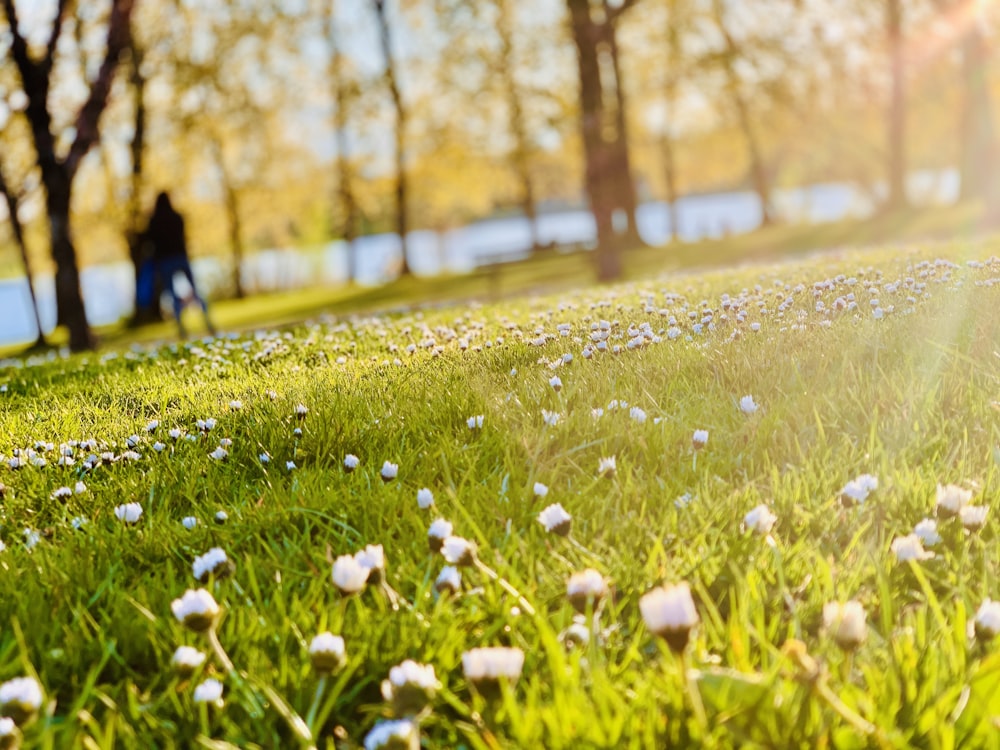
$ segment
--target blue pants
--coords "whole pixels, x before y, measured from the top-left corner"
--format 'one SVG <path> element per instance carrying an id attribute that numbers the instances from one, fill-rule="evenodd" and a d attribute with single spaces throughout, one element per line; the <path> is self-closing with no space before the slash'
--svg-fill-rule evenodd
<path id="1" fill-rule="evenodd" d="M 176 274 L 181 273 L 186 279 L 191 287 L 194 298 L 200 305 L 207 320 L 208 314 L 207 305 L 203 298 L 198 294 L 189 260 L 183 256 L 162 258 L 156 262 L 156 272 L 161 276 L 165 289 L 169 292 L 175 317 L 182 330 L 181 315 L 185 302 L 177 293 L 174 284 Z"/>

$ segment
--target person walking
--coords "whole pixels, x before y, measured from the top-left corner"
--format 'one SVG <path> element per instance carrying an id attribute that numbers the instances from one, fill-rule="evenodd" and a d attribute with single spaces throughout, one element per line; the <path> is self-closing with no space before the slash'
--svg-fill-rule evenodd
<path id="1" fill-rule="evenodd" d="M 181 297 L 178 293 L 175 284 L 177 274 L 181 274 L 187 281 L 191 288 L 191 296 L 202 308 L 207 328 L 211 334 L 215 336 L 215 329 L 210 319 L 206 302 L 198 293 L 189 260 L 186 241 L 184 219 L 173 206 L 167 192 L 159 192 L 143 240 L 152 247 L 151 257 L 154 272 L 170 295 L 174 313 L 182 339 L 187 336 L 182 320 L 182 311 L 189 300 Z"/>

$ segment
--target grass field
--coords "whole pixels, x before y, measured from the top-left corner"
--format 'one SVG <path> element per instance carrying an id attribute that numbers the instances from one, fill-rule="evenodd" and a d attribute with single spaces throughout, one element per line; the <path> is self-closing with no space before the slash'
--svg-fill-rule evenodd
<path id="1" fill-rule="evenodd" d="M 149 350 L 38 360 L 0 371 L 0 480 L 6 485 L 2 506 L 0 681 L 27 676 L 39 682 L 0 684 L 0 712 L 21 720 L 25 747 L 361 747 L 469 748 L 778 747 L 999 747 L 1000 738 L 1000 620 L 986 599 L 1000 596 L 996 506 L 1000 465 L 1000 260 L 991 242 L 859 252 L 725 271 L 694 272 L 484 305 L 339 319 Z M 454 527 L 444 549 L 461 568 L 456 592 L 435 591 L 446 557 L 430 551 L 428 528 L 438 518 Z M 312 669 L 310 645 L 322 631 L 344 637 L 345 659 L 326 674 Z M 171 602 L 199 587 L 211 593 L 221 610 L 186 622 L 175 617 Z M 589 568 L 594 594 L 577 614 L 567 595 L 567 579 Z M 481 646 L 520 649 L 496 656 L 513 677 L 483 680 Z M 170 661 L 181 644 L 208 655 L 191 673 L 180 674 Z M 694 611 L 678 589 L 639 601 L 658 586 L 682 582 L 689 584 Z M 336 640 L 318 642 L 333 666 Z M 840 614 L 825 605 L 851 602 Z"/>

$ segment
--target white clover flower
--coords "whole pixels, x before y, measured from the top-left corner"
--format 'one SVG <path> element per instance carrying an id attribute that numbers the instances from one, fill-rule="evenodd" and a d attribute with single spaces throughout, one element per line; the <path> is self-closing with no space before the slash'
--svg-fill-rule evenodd
<path id="1" fill-rule="evenodd" d="M 26 676 L 12 679 L 0 684 L 0 714 L 9 718 L 17 725 L 21 725 L 25 723 L 39 711 L 44 699 L 41 686 L 34 677 Z"/>
<path id="2" fill-rule="evenodd" d="M 608 457 L 603 457 L 599 459 L 598 470 L 598 475 L 607 478 L 612 478 L 615 474 L 617 469 L 616 458 L 617 457 L 612 456 Z"/>
<path id="3" fill-rule="evenodd" d="M 360 459 L 356 456 L 352 454 L 347 454 L 344 459 L 343 463 L 345 471 L 352 472 L 356 469 L 360 462 Z"/>
<path id="4" fill-rule="evenodd" d="M 341 668 L 346 661 L 346 649 L 344 639 L 340 636 L 326 631 L 315 636 L 310 643 L 309 650 L 310 661 L 314 670 L 320 674 L 329 673 Z"/>
<path id="5" fill-rule="evenodd" d="M 639 407 L 633 406 L 630 410 L 629 414 L 631 419 L 635 421 L 639 424 L 644 424 L 647 420 L 647 415 L 645 411 Z"/>
<path id="6" fill-rule="evenodd" d="M 896 555 L 898 562 L 904 562 L 912 560 L 921 561 L 934 557 L 934 553 L 924 550 L 920 537 L 914 534 L 908 536 L 895 538 L 891 544 L 891 551 Z"/>
<path id="7" fill-rule="evenodd" d="M 472 542 L 464 538 L 455 536 L 449 536 L 442 541 L 441 552 L 447 562 L 452 565 L 461 566 L 471 565 L 474 564 L 476 548 Z"/>
<path id="8" fill-rule="evenodd" d="M 189 646 L 180 646 L 176 650 L 172 658 L 171 663 L 176 673 L 183 678 L 189 678 L 205 661 L 206 655 L 197 649 Z"/>
<path id="9" fill-rule="evenodd" d="M 0 748 L 11 748 L 11 750 L 16 750 L 19 742 L 19 732 L 13 719 L 6 717 L 0 717 Z"/>
<path id="10" fill-rule="evenodd" d="M 258 459 L 260 463 L 265 465 L 269 463 L 271 459 L 270 455 L 266 452 L 262 452 L 264 453 L 259 454 Z"/>
<path id="11" fill-rule="evenodd" d="M 600 407 L 591 409 L 591 417 L 594 419 L 598 419 L 604 416 L 604 409 Z"/>
<path id="12" fill-rule="evenodd" d="M 398 474 L 398 465 L 390 462 L 386 459 L 380 472 L 380 475 L 383 481 L 387 483 L 395 479 Z"/>
<path id="13" fill-rule="evenodd" d="M 64 499 L 70 497 L 73 493 L 71 489 L 67 486 L 63 486 L 56 489 L 50 495 L 51 499 Z"/>
<path id="14" fill-rule="evenodd" d="M 358 564 L 365 568 L 369 571 L 368 583 L 379 583 L 384 574 L 385 566 L 384 547 L 380 544 L 378 545 L 367 545 L 363 550 L 359 550 L 355 555 Z"/>
<path id="15" fill-rule="evenodd" d="M 548 506 L 539 513 L 538 517 L 538 521 L 545 527 L 546 531 L 562 536 L 567 536 L 570 531 L 572 518 L 569 513 L 565 510 L 561 504 L 557 503 Z"/>
<path id="16" fill-rule="evenodd" d="M 557 392 L 561 390 L 563 385 L 561 380 L 558 376 L 554 375 L 548 381 L 550 386 Z"/>
<path id="17" fill-rule="evenodd" d="M 423 488 L 418 490 L 416 498 L 419 509 L 427 509 L 433 504 L 434 500 L 433 494 L 429 488 Z"/>
<path id="18" fill-rule="evenodd" d="M 309 409 L 305 405 L 300 403 L 295 408 L 295 413 L 296 417 L 300 419 L 304 419 L 308 413 Z"/>
<path id="19" fill-rule="evenodd" d="M 560 413 L 542 409 L 541 413 L 543 418 L 543 421 L 547 426 L 554 427 L 558 424 L 561 418 L 561 414 Z"/>
<path id="20" fill-rule="evenodd" d="M 974 624 L 976 637 L 982 640 L 994 638 L 998 634 L 1000 634 L 1000 603 L 986 598 L 976 613 Z"/>
<path id="21" fill-rule="evenodd" d="M 455 566 L 445 565 L 435 580 L 434 588 L 439 594 L 448 593 L 457 593 L 461 588 L 461 573 Z"/>
<path id="22" fill-rule="evenodd" d="M 30 550 L 35 547 L 41 540 L 41 533 L 33 529 L 27 528 L 22 532 L 25 539 L 25 547 Z"/>
<path id="23" fill-rule="evenodd" d="M 760 504 L 745 515 L 744 520 L 744 524 L 747 529 L 762 535 L 769 534 L 777 520 L 777 516 L 771 512 L 770 508 L 765 504 Z"/>
<path id="24" fill-rule="evenodd" d="M 242 409 L 243 405 L 242 401 L 238 400 L 233 400 L 229 402 L 229 407 L 231 410 L 238 411 Z"/>
<path id="25" fill-rule="evenodd" d="M 146 424 L 145 430 L 150 433 L 155 431 L 159 426 L 160 424 L 158 420 L 152 420 Z"/>
<path id="26" fill-rule="evenodd" d="M 748 415 L 757 412 L 759 408 L 758 404 L 756 404 L 752 395 L 745 395 L 740 400 L 740 408 L 743 413 Z"/>
<path id="27" fill-rule="evenodd" d="M 533 492 L 536 497 L 545 497 L 548 493 L 548 488 L 546 485 L 539 482 L 535 482 L 533 486 Z"/>
<path id="28" fill-rule="evenodd" d="M 296 427 L 293 431 L 293 436 L 297 438 L 302 437 L 303 433 L 302 429 L 298 427 Z"/>
<path id="29" fill-rule="evenodd" d="M 463 673 L 466 679 L 481 688 L 497 685 L 500 680 L 506 680 L 512 684 L 518 680 L 523 670 L 524 660 L 524 653 L 520 648 L 498 647 L 472 649 L 463 653 L 462 658 Z"/>
<path id="30" fill-rule="evenodd" d="M 332 570 L 332 579 L 335 586 L 345 595 L 355 594 L 363 590 L 368 580 L 370 570 L 359 563 L 353 555 L 341 555 L 335 560 Z"/>
<path id="31" fill-rule="evenodd" d="M 961 508 L 968 504 L 971 500 L 972 496 L 972 492 L 956 485 L 943 485 L 938 484 L 936 492 L 936 507 L 938 516 L 944 518 L 949 518 L 959 515 Z"/>
<path id="32" fill-rule="evenodd" d="M 221 708 L 223 705 L 223 684 L 219 681 L 213 678 L 209 678 L 201 683 L 195 688 L 193 697 L 196 703 L 205 703 L 214 705 Z"/>
<path id="33" fill-rule="evenodd" d="M 223 510 L 220 510 L 215 513 L 214 519 L 217 524 L 225 524 L 228 520 L 229 517 L 227 512 Z"/>
<path id="34" fill-rule="evenodd" d="M 608 587 L 603 575 L 593 569 L 586 569 L 572 575 L 569 579 L 567 585 L 567 597 L 574 608 L 581 612 L 585 612 L 589 601 L 595 609 L 607 595 Z"/>
<path id="35" fill-rule="evenodd" d="M 467 420 L 467 425 L 470 430 L 473 430 L 482 428 L 484 421 L 484 415 L 477 415 L 475 416 L 470 416 Z"/>
<path id="36" fill-rule="evenodd" d="M 176 440 L 180 439 L 183 435 L 183 431 L 179 428 L 172 428 L 168 433 L 168 435 L 171 439 Z"/>
<path id="37" fill-rule="evenodd" d="M 140 435 L 134 434 L 126 438 L 126 443 L 127 447 L 131 449 L 136 447 L 141 441 Z"/>
<path id="38" fill-rule="evenodd" d="M 918 523 L 914 529 L 914 533 L 921 541 L 924 545 L 933 545 L 939 543 L 942 539 L 938 533 L 937 522 L 932 519 L 925 518 Z"/>
<path id="39" fill-rule="evenodd" d="M 159 441 L 155 441 L 152 447 L 155 452 L 161 452 L 165 450 L 167 446 L 163 443 Z"/>
<path id="40" fill-rule="evenodd" d="M 139 503 L 133 502 L 117 506 L 114 510 L 115 516 L 120 520 L 128 524 L 134 524 L 138 522 L 143 513 L 143 509 Z"/>
<path id="41" fill-rule="evenodd" d="M 692 439 L 692 445 L 697 450 L 704 448 L 707 444 L 709 435 L 708 430 L 700 429 L 694 431 Z"/>
<path id="42" fill-rule="evenodd" d="M 423 710 L 434 698 L 441 685 L 436 676 L 433 666 L 418 663 L 412 660 L 405 660 L 400 664 L 391 668 L 387 679 L 381 683 L 381 691 L 384 699 L 393 704 L 395 715 L 414 715 Z"/>
<path id="43" fill-rule="evenodd" d="M 419 736 L 419 727 L 415 722 L 407 719 L 380 721 L 369 731 L 364 740 L 364 750 L 418 750 L 420 745 Z"/>
<path id="44" fill-rule="evenodd" d="M 824 626 L 831 636 L 843 650 L 855 650 L 867 637 L 866 613 L 861 604 L 854 599 L 845 603 L 829 602 L 824 605 L 823 612 L 823 620 Z"/>
<path id="45" fill-rule="evenodd" d="M 235 567 L 222 548 L 214 547 L 204 554 L 195 558 L 192 567 L 194 577 L 200 582 L 205 583 L 211 576 L 222 578 L 232 574 Z"/>
<path id="46" fill-rule="evenodd" d="M 446 520 L 438 518 L 431 523 L 428 532 L 428 542 L 431 553 L 440 552 L 445 539 L 452 536 L 453 528 L 452 524 Z"/>
<path id="47" fill-rule="evenodd" d="M 233 442 L 231 438 L 222 438 L 219 442 L 220 446 L 224 448 L 229 448 L 232 446 Z"/>
<path id="48" fill-rule="evenodd" d="M 191 530 L 198 526 L 199 522 L 197 518 L 193 516 L 187 516 L 182 519 L 182 524 L 186 530 Z"/>
<path id="49" fill-rule="evenodd" d="M 292 471 L 296 469 L 297 469 L 297 467 L 294 461 L 288 460 L 290 461 L 286 461 L 286 470 L 288 471 Z"/>
<path id="50" fill-rule="evenodd" d="M 687 582 L 671 586 L 657 587 L 641 597 L 639 602 L 641 615 L 648 629 L 657 636 L 664 638 L 672 650 L 678 653 L 686 648 L 692 628 L 698 623 L 699 619 Z"/>
<path id="51" fill-rule="evenodd" d="M 227 459 L 229 454 L 227 450 L 221 446 L 218 446 L 208 455 L 215 460 L 220 461 Z"/>
<path id="52" fill-rule="evenodd" d="M 875 476 L 868 474 L 863 474 L 858 477 L 847 482 L 840 492 L 841 502 L 846 507 L 851 507 L 865 502 L 871 492 L 878 488 L 878 480 Z"/>
<path id="53" fill-rule="evenodd" d="M 988 508 L 987 506 L 964 505 L 959 512 L 959 517 L 963 526 L 967 529 L 974 531 L 980 529 L 985 525 Z"/>
<path id="54" fill-rule="evenodd" d="M 204 589 L 193 590 L 187 589 L 181 598 L 173 600 L 171 604 L 171 610 L 177 620 L 195 632 L 204 632 L 213 627 L 220 611 L 219 607 L 211 593 Z"/>
<path id="55" fill-rule="evenodd" d="M 75 516 L 71 521 L 71 527 L 75 530 L 80 530 L 90 522 L 85 517 L 79 516 Z"/>
<path id="56" fill-rule="evenodd" d="M 83 481 L 77 481 L 74 487 L 74 494 L 78 495 L 83 494 L 87 491 L 87 487 Z"/>

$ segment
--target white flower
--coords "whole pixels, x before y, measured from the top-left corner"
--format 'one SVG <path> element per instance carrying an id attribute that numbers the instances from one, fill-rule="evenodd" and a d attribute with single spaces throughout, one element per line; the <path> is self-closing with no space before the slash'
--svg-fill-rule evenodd
<path id="1" fill-rule="evenodd" d="M 431 490 L 427 488 L 423 488 L 417 491 L 417 501 L 419 509 L 427 509 L 433 504 L 434 500 Z"/>
<path id="2" fill-rule="evenodd" d="M 77 481 L 74 487 L 74 493 L 78 495 L 87 492 L 87 487 L 83 481 Z"/>
<path id="3" fill-rule="evenodd" d="M 228 514 L 225 510 L 220 510 L 215 513 L 214 519 L 217 524 L 224 524 L 228 519 Z"/>
<path id="4" fill-rule="evenodd" d="M 435 553 L 440 551 L 444 540 L 452 535 L 453 527 L 451 523 L 444 519 L 437 519 L 430 524 L 428 532 L 428 542 L 430 550 Z"/>
<path id="5" fill-rule="evenodd" d="M 603 477 L 609 478 L 613 477 L 616 472 L 617 466 L 616 461 L 616 457 L 612 456 L 608 457 L 603 457 L 599 459 L 598 470 L 598 474 Z"/>
<path id="6" fill-rule="evenodd" d="M 258 458 L 261 463 L 266 465 L 270 462 L 271 458 L 267 452 L 262 452 L 264 453 L 259 454 Z"/>
<path id="7" fill-rule="evenodd" d="M 197 518 L 193 516 L 187 516 L 182 519 L 182 524 L 186 530 L 190 530 L 194 529 L 198 524 L 199 522 Z"/>
<path id="8" fill-rule="evenodd" d="M 363 590 L 368 580 L 369 569 L 360 564 L 353 555 L 341 555 L 335 560 L 332 570 L 332 579 L 335 586 L 345 595 L 355 594 Z"/>
<path id="9" fill-rule="evenodd" d="M 439 593 L 449 592 L 450 593 L 455 593 L 459 591 L 461 587 L 461 573 L 455 566 L 445 565 L 442 569 L 435 581 L 435 590 Z"/>
<path id="10" fill-rule="evenodd" d="M 414 748 L 419 748 L 419 729 L 416 723 L 408 719 L 379 721 L 365 737 L 364 742 L 364 750 L 410 750 Z"/>
<path id="11" fill-rule="evenodd" d="M 143 514 L 143 510 L 140 504 L 135 502 L 125 504 L 116 506 L 114 513 L 118 519 L 128 524 L 135 524 Z"/>
<path id="12" fill-rule="evenodd" d="M 411 660 L 406 660 L 400 664 L 391 668 L 387 679 L 381 683 L 381 691 L 384 699 L 393 704 L 394 712 L 398 715 L 413 715 L 423 710 L 434 697 L 441 686 L 435 674 L 433 666 L 421 664 Z"/>
<path id="13" fill-rule="evenodd" d="M 204 554 L 195 558 L 193 564 L 193 576 L 200 582 L 205 583 L 210 576 L 224 577 L 232 573 L 232 564 L 228 558 L 226 553 L 222 548 L 214 547 Z"/>
<path id="14" fill-rule="evenodd" d="M 740 400 L 740 408 L 742 412 L 749 415 L 755 413 L 759 408 L 758 404 L 756 404 L 752 395 L 745 395 Z"/>
<path id="15" fill-rule="evenodd" d="M 865 639 L 867 635 L 866 613 L 859 602 L 852 600 L 845 603 L 833 602 L 825 603 L 823 610 L 823 620 L 824 626 L 840 647 L 846 650 L 852 650 L 858 647 Z"/>
<path id="16" fill-rule="evenodd" d="M 126 444 L 129 449 L 134 448 L 140 443 L 141 439 L 139 435 L 133 434 L 126 439 Z"/>
<path id="17" fill-rule="evenodd" d="M 33 716 L 40 708 L 44 699 L 41 686 L 34 677 L 26 676 L 12 679 L 0 684 L 0 713 L 9 718 L 16 724 L 22 724 Z"/>
<path id="18" fill-rule="evenodd" d="M 647 415 L 645 411 L 639 407 L 634 406 L 629 410 L 630 418 L 640 424 L 644 424 L 647 420 Z"/>
<path id="19" fill-rule="evenodd" d="M 463 673 L 467 680 L 476 684 L 489 683 L 495 683 L 501 679 L 505 679 L 513 683 L 519 678 L 522 672 L 524 663 L 524 652 L 518 648 L 496 647 L 470 649 L 462 654 Z"/>
<path id="20" fill-rule="evenodd" d="M 227 459 L 229 455 L 227 450 L 221 446 L 218 446 L 209 454 L 211 458 L 220 461 Z"/>
<path id="21" fill-rule="evenodd" d="M 196 420 L 196 428 L 203 432 L 207 432 L 213 429 L 216 425 L 216 420 L 213 418 L 208 418 L 204 420 Z"/>
<path id="22" fill-rule="evenodd" d="M 168 432 L 168 436 L 172 439 L 177 440 L 181 438 L 183 434 L 182 430 L 178 428 L 173 428 Z"/>
<path id="23" fill-rule="evenodd" d="M 467 427 L 471 430 L 482 428 L 484 421 L 484 415 L 477 415 L 475 416 L 470 416 L 467 420 Z"/>
<path id="24" fill-rule="evenodd" d="M 701 429 L 693 431 L 692 444 L 696 450 L 703 448 L 707 445 L 709 434 L 707 430 Z"/>
<path id="25" fill-rule="evenodd" d="M 26 548 L 30 550 L 36 546 L 41 541 L 41 535 L 39 531 L 28 528 L 27 527 L 23 532 Z"/>
<path id="26" fill-rule="evenodd" d="M 10 717 L 2 717 L 0 720 L 0 747 L 6 747 L 17 748 L 18 735 L 15 722 Z"/>
<path id="27" fill-rule="evenodd" d="M 961 509 L 971 501 L 972 496 L 972 492 L 956 485 L 938 485 L 936 493 L 936 504 L 937 512 L 940 517 L 946 518 L 956 516 L 960 513 Z"/>
<path id="28" fill-rule="evenodd" d="M 993 638 L 1000 633 L 1000 603 L 987 598 L 984 601 L 977 612 L 974 623 L 976 636 L 981 639 Z"/>
<path id="29" fill-rule="evenodd" d="M 148 432 L 154 432 L 158 428 L 160 424 L 158 420 L 153 420 L 146 424 L 145 430 Z"/>
<path id="30" fill-rule="evenodd" d="M 921 541 L 924 545 L 933 545 L 942 541 L 937 529 L 937 522 L 932 519 L 925 518 L 917 524 L 914 529 L 914 533 Z"/>
<path id="31" fill-rule="evenodd" d="M 89 523 L 88 519 L 84 517 L 80 516 L 75 516 L 71 521 L 71 525 L 74 530 L 81 530 L 85 525 Z"/>
<path id="32" fill-rule="evenodd" d="M 878 478 L 869 474 L 863 474 L 851 480 L 842 488 L 840 493 L 842 504 L 848 507 L 865 502 L 870 493 L 878 488 Z"/>
<path id="33" fill-rule="evenodd" d="M 236 411 L 241 410 L 243 406 L 242 402 L 239 400 L 232 400 L 229 404 L 229 409 Z"/>
<path id="34" fill-rule="evenodd" d="M 700 621 L 687 583 L 683 582 L 676 585 L 655 588 L 640 598 L 640 611 L 647 628 L 656 635 L 664 638 L 673 651 L 680 652 L 685 648 L 688 642 L 691 629 Z"/>
<path id="35" fill-rule="evenodd" d="M 567 536 L 569 533 L 572 519 L 569 513 L 565 510 L 561 504 L 558 503 L 548 506 L 539 513 L 538 520 L 545 528 L 549 532 L 562 536 Z"/>
<path id="36" fill-rule="evenodd" d="M 591 417 L 594 419 L 598 419 L 604 416 L 604 409 L 599 407 L 591 409 Z"/>
<path id="37" fill-rule="evenodd" d="M 346 660 L 346 651 L 344 639 L 340 636 L 327 632 L 316 635 L 312 640 L 309 647 L 309 654 L 312 666 L 317 672 L 324 673 L 331 672 L 342 667 Z"/>
<path id="38" fill-rule="evenodd" d="M 219 707 L 223 705 L 222 695 L 223 693 L 223 684 L 219 681 L 210 677 L 197 686 L 194 691 L 194 701 L 197 703 L 204 703 L 213 704 Z"/>
<path id="39" fill-rule="evenodd" d="M 548 488 L 546 485 L 539 482 L 535 482 L 533 486 L 533 492 L 536 497 L 545 497 L 548 493 Z"/>
<path id="40" fill-rule="evenodd" d="M 206 658 L 205 654 L 197 649 L 189 646 L 180 646 L 176 650 L 172 658 L 171 663 L 175 671 L 182 677 L 190 677 L 204 662 Z"/>
<path id="41" fill-rule="evenodd" d="M 304 419 L 307 414 L 309 410 L 305 405 L 300 403 L 295 408 L 295 415 L 300 419 Z"/>
<path id="42" fill-rule="evenodd" d="M 981 506 L 965 505 L 960 509 L 959 514 L 960 520 L 964 527 L 970 530 L 976 530 L 980 529 L 985 525 L 988 508 L 987 506 Z"/>
<path id="43" fill-rule="evenodd" d="M 744 520 L 744 524 L 747 529 L 762 535 L 769 534 L 777 520 L 777 516 L 771 512 L 768 506 L 764 504 L 760 504 L 745 515 Z"/>
<path id="44" fill-rule="evenodd" d="M 356 469 L 360 462 L 359 458 L 352 454 L 347 454 L 344 459 L 344 467 L 347 472 L 351 472 Z"/>
<path id="45" fill-rule="evenodd" d="M 288 460 L 290 461 L 286 461 L 286 470 L 288 471 L 292 471 L 296 469 L 297 467 L 294 461 Z"/>
<path id="46" fill-rule="evenodd" d="M 905 562 L 910 560 L 921 561 L 934 557 L 934 553 L 924 550 L 920 537 L 915 534 L 912 534 L 907 536 L 894 539 L 891 545 L 891 551 L 896 555 L 898 562 Z"/>
<path id="47" fill-rule="evenodd" d="M 457 566 L 472 565 L 475 559 L 475 545 L 470 541 L 461 537 L 453 536 L 449 536 L 443 540 L 441 550 L 443 556 L 448 563 Z"/>
<path id="48" fill-rule="evenodd" d="M 206 631 L 213 626 L 220 610 L 218 605 L 211 593 L 204 589 L 193 590 L 187 589 L 181 598 L 173 600 L 171 604 L 171 610 L 177 620 L 196 632 Z"/>
<path id="49" fill-rule="evenodd" d="M 562 417 L 560 413 L 543 409 L 541 412 L 544 423 L 548 426 L 553 427 L 557 425 Z"/>
<path id="50" fill-rule="evenodd" d="M 563 385 L 561 380 L 558 376 L 554 375 L 549 379 L 549 384 L 556 392 L 560 391 Z"/>
<path id="51" fill-rule="evenodd" d="M 163 443 L 159 441 L 155 441 L 152 447 L 155 452 L 161 452 L 165 450 L 167 446 Z"/>
<path id="52" fill-rule="evenodd" d="M 377 545 L 367 545 L 363 550 L 359 550 L 354 556 L 359 565 L 369 571 L 369 576 L 368 581 L 372 583 L 377 583 L 380 581 L 385 569 L 384 547 L 381 544 Z"/>
<path id="53" fill-rule="evenodd" d="M 398 464 L 394 464 L 386 460 L 379 474 L 384 482 L 388 482 L 393 480 L 397 477 L 398 471 Z"/>
<path id="54" fill-rule="evenodd" d="M 218 442 L 223 448 L 227 448 L 231 447 L 233 443 L 232 439 L 228 438 L 223 438 Z"/>
<path id="55" fill-rule="evenodd" d="M 52 492 L 50 497 L 53 499 L 63 499 L 72 496 L 73 492 L 67 485 L 62 487 L 58 488 Z"/>
<path id="56" fill-rule="evenodd" d="M 574 608 L 581 612 L 585 612 L 588 601 L 592 601 L 594 608 L 605 598 L 608 592 L 607 582 L 599 572 L 593 569 L 586 569 L 572 575 L 569 579 L 567 585 L 567 596 Z"/>

